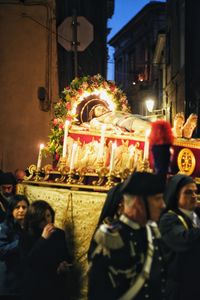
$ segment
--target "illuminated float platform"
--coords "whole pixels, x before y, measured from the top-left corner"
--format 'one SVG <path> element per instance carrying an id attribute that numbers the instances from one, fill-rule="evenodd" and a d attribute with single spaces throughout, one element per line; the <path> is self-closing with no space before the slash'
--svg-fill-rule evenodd
<path id="1" fill-rule="evenodd" d="M 46 153 L 50 153 L 54 158 L 54 163 L 51 165 L 42 166 L 42 150 L 40 149 L 37 165 L 32 165 L 28 168 L 30 176 L 26 177 L 27 182 L 45 185 L 73 187 L 78 189 L 106 191 L 112 186 L 119 182 L 123 181 L 133 170 L 142 171 L 151 171 L 153 168 L 152 160 L 148 142 L 148 131 L 150 128 L 150 122 L 144 117 L 131 114 L 128 106 L 128 102 L 124 93 L 117 87 L 113 81 L 106 80 L 99 74 L 92 76 L 87 76 L 79 78 L 75 78 L 70 85 L 65 88 L 59 101 L 55 104 L 54 111 L 55 117 L 52 121 L 52 127 L 49 142 L 45 149 Z M 199 158 L 200 141 L 196 139 L 175 139 L 171 164 L 171 173 L 174 174 L 178 172 L 193 176 L 198 181 L 200 177 Z"/>
<path id="2" fill-rule="evenodd" d="M 55 118 L 52 121 L 52 127 L 48 145 L 44 149 L 46 153 L 50 153 L 54 158 L 54 162 L 50 165 L 42 166 L 42 150 L 40 150 L 37 165 L 32 165 L 28 168 L 30 176 L 26 177 L 26 182 L 34 184 L 73 187 L 78 189 L 106 191 L 115 184 L 124 180 L 133 170 L 142 171 L 151 171 L 153 167 L 151 154 L 149 150 L 148 137 L 148 131 L 150 127 L 150 123 L 144 117 L 136 115 L 130 114 L 127 98 L 123 92 L 117 87 L 113 81 L 106 80 L 99 74 L 92 76 L 87 76 L 79 78 L 75 78 L 70 85 L 65 88 L 59 101 L 55 104 L 54 111 Z M 179 138 L 174 141 L 171 165 L 171 175 L 180 172 L 195 177 L 198 182 L 200 177 L 199 158 L 200 140 L 196 139 L 183 139 Z M 180 113 L 179 116 L 184 117 Z"/>

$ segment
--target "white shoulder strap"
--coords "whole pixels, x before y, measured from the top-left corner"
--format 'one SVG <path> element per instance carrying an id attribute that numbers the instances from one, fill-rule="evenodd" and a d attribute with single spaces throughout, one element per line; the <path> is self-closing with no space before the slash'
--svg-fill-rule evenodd
<path id="1" fill-rule="evenodd" d="M 146 259 L 144 263 L 143 268 L 141 272 L 136 279 L 135 283 L 134 283 L 128 291 L 117 300 L 130 300 L 134 298 L 138 293 L 141 289 L 145 282 L 149 277 L 151 269 L 151 267 L 153 259 L 154 249 L 152 237 L 152 233 L 149 225 L 146 225 L 147 237 L 148 245 Z"/>

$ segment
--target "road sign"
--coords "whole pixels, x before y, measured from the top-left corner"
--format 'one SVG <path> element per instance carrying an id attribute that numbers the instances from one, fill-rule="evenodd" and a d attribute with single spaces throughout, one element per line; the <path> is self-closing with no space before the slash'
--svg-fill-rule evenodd
<path id="1" fill-rule="evenodd" d="M 82 16 L 78 16 L 77 19 L 77 24 L 72 23 L 74 21 L 73 17 L 67 17 L 63 22 L 58 28 L 58 42 L 68 51 L 74 51 L 73 47 L 74 37 L 74 30 L 73 26 L 78 26 L 76 27 L 77 33 L 77 51 L 84 51 L 89 45 L 93 40 L 93 34 L 94 36 L 93 30 L 93 26 L 86 18 Z"/>

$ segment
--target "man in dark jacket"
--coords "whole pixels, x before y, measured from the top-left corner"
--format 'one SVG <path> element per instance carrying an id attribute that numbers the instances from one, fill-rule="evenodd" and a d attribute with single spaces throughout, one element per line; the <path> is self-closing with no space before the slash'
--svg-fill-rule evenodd
<path id="1" fill-rule="evenodd" d="M 0 176 L 0 223 L 4 221 L 6 214 L 6 213 L 10 200 L 14 194 L 14 191 L 16 182 L 14 176 L 11 172 L 6 172 L 8 173 L 1 173 Z"/>
<path id="2" fill-rule="evenodd" d="M 120 193 L 122 193 L 124 200 L 123 211 L 118 220 L 112 223 L 100 225 L 93 238 L 97 246 L 90 255 L 89 281 L 88 296 L 88 300 L 98 300 L 102 299 L 117 300 L 134 299 L 141 300 L 147 298 L 153 300 L 157 299 L 161 300 L 164 299 L 165 274 L 163 266 L 159 243 L 160 235 L 155 222 L 159 219 L 161 211 L 164 207 L 163 196 L 163 192 L 164 188 L 161 184 L 158 176 L 150 173 L 142 172 L 134 172 L 121 186 Z"/>
<path id="3" fill-rule="evenodd" d="M 199 218 L 195 212 L 195 210 L 197 203 L 197 186 L 194 180 L 189 176 L 178 174 L 169 179 L 164 196 L 167 206 L 161 217 L 159 225 L 162 236 L 162 239 L 164 243 L 163 248 L 168 271 L 168 277 L 166 291 L 166 299 L 173 300 L 187 300 L 191 299 L 194 300 L 199 299 L 199 287 L 200 265 L 199 252 L 200 254 L 200 222 Z"/>

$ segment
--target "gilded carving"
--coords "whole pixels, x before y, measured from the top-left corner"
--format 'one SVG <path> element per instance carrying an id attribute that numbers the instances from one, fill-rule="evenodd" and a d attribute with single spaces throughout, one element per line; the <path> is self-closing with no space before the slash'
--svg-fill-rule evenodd
<path id="1" fill-rule="evenodd" d="M 196 161 L 195 157 L 193 153 L 190 149 L 187 148 L 183 148 L 179 153 L 178 155 L 177 162 L 179 170 L 180 170 L 179 173 L 184 173 L 182 174 L 190 175 L 192 174 L 194 170 L 196 165 Z"/>

